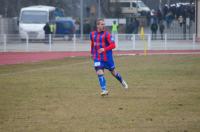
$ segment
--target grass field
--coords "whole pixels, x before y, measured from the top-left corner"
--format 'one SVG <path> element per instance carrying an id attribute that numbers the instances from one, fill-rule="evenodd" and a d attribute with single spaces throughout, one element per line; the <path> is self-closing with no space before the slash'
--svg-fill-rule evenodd
<path id="1" fill-rule="evenodd" d="M 96 76 L 92 66 L 92 61 L 88 58 L 66 58 L 62 60 L 47 61 L 43 62 L 24 64 L 0 66 L 0 132 L 200 132 L 200 55 L 155 55 L 153 56 L 121 56 L 115 57 L 117 69 L 129 84 L 129 90 L 125 91 L 117 81 L 106 71 L 106 76 L 108 88 L 110 92 L 109 96 L 105 97 L 100 97 L 100 90 Z"/>

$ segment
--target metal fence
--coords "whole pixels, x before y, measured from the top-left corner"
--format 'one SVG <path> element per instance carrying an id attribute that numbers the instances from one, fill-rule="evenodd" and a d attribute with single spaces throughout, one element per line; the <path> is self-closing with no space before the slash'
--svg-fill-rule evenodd
<path id="1" fill-rule="evenodd" d="M 15 34 L 3 34 L 1 35 L 0 36 L 0 52 L 25 52 L 46 51 L 89 51 L 90 49 L 90 41 L 89 34 L 85 35 L 82 36 L 73 34 L 74 35 L 66 36 L 51 36 L 50 34 L 48 41 L 40 40 L 36 40 L 29 38 L 29 36 L 24 40 L 20 39 L 19 35 Z M 145 50 L 143 49 L 150 50 L 199 50 L 200 48 L 200 44 L 195 41 L 196 39 L 196 35 L 194 34 L 190 34 L 186 35 L 185 39 L 183 39 L 183 34 L 177 35 L 164 34 L 163 37 L 159 34 L 155 37 L 153 38 L 151 34 L 146 34 L 142 36 L 138 34 L 117 34 L 116 36 L 115 34 L 116 49 L 114 50 Z"/>

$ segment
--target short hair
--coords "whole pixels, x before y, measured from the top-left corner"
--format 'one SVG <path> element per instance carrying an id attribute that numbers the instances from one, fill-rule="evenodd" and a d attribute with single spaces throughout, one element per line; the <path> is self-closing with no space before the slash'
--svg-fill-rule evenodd
<path id="1" fill-rule="evenodd" d="M 98 18 L 96 22 L 97 25 L 99 22 L 100 21 L 104 21 L 104 19 L 102 18 Z"/>

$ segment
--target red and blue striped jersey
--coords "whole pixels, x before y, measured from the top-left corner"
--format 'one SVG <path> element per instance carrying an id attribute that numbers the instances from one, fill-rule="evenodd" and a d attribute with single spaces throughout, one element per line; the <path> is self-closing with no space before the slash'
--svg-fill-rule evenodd
<path id="1" fill-rule="evenodd" d="M 108 61 L 113 58 L 112 55 L 112 49 L 116 48 L 115 47 L 115 44 L 114 39 L 108 31 L 104 31 L 100 32 L 96 31 L 94 31 L 90 33 L 91 47 L 91 53 L 93 57 L 94 60 L 99 61 Z M 98 51 L 100 48 L 104 48 L 104 52 L 100 53 L 98 53 Z"/>

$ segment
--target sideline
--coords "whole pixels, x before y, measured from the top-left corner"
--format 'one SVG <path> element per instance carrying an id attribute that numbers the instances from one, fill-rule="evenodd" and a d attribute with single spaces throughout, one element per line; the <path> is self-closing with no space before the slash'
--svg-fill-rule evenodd
<path id="1" fill-rule="evenodd" d="M 93 63 L 91 58 L 89 58 L 89 61 L 87 61 L 76 63 L 65 65 L 67 64 L 63 65 L 48 67 L 44 67 L 36 69 L 30 69 L 22 71 L 11 72 L 7 73 L 0 73 L 0 77 L 3 77 L 12 75 L 16 75 L 26 73 L 34 72 L 43 71 L 52 70 L 60 68 L 70 67 L 71 66 L 82 65 L 86 64 Z M 122 55 L 124 54 L 120 55 L 121 56 L 128 56 L 126 55 Z"/>
<path id="2" fill-rule="evenodd" d="M 67 57 L 89 57 L 90 55 L 90 53 L 85 51 L 79 51 L 77 52 L 0 52 L 0 66 L 2 65 L 19 64 L 24 63 L 37 62 L 47 60 L 52 60 L 59 59 Z M 200 50 L 148 50 L 147 55 L 151 55 L 166 54 L 200 54 Z M 120 50 L 115 50 L 113 51 L 115 56 L 120 55 L 144 55 L 144 51 L 142 50 L 130 50 L 126 51 Z"/>
<path id="3" fill-rule="evenodd" d="M 48 67 L 44 67 L 36 69 L 32 69 L 21 71 L 11 72 L 7 73 L 3 73 L 1 74 L 0 72 L 0 77 L 3 77 L 12 75 L 16 75 L 26 73 L 34 72 L 43 71 L 52 70 L 60 68 L 68 67 L 72 66 L 79 65 L 89 64 L 91 62 L 89 61 L 85 61 L 83 62 L 75 63 L 67 65 L 63 65 Z"/>

